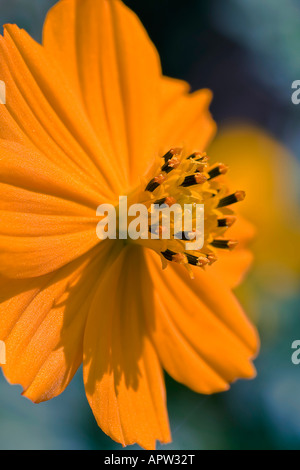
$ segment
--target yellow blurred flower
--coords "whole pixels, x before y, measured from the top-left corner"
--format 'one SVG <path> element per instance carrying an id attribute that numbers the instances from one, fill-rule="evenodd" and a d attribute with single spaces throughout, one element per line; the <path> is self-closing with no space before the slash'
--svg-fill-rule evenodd
<path id="1" fill-rule="evenodd" d="M 293 155 L 283 146 L 267 133 L 255 126 L 244 124 L 235 125 L 231 124 L 220 130 L 209 150 L 212 157 L 216 155 L 221 156 L 223 161 L 230 166 L 230 179 L 244 188 L 248 196 L 239 209 L 241 214 L 255 225 L 257 233 L 252 246 L 254 254 L 253 272 L 265 289 L 277 295 L 283 295 L 292 293 L 297 289 L 300 270 L 300 256 L 299 252 L 300 232 L 300 211 L 297 196 L 297 183 L 300 173 L 299 164 Z"/>

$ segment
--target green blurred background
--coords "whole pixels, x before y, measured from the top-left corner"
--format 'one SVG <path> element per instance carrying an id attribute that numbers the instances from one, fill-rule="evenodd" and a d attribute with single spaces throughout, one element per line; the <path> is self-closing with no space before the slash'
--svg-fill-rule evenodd
<path id="1" fill-rule="evenodd" d="M 296 0 L 188 0 L 126 0 L 127 4 L 138 14 L 159 51 L 165 75 L 187 80 L 194 89 L 208 87 L 215 93 L 211 110 L 221 130 L 233 122 L 254 124 L 270 134 L 295 156 L 289 180 L 279 185 L 278 194 L 286 186 L 292 187 L 293 203 L 299 209 L 299 168 L 296 161 L 300 159 L 300 108 L 291 103 L 291 83 L 300 78 L 300 2 Z M 158 448 L 173 449 L 300 449 L 300 366 L 293 365 L 291 343 L 300 338 L 299 299 L 299 263 L 282 257 L 280 264 L 276 263 L 278 253 L 274 249 L 274 263 L 265 264 L 263 256 L 258 256 L 258 260 L 242 287 L 236 292 L 248 313 L 255 319 L 261 336 L 262 348 L 256 363 L 258 375 L 254 381 L 238 382 L 226 393 L 208 397 L 195 394 L 167 377 L 168 406 L 173 438 L 172 444 Z M 105 436 L 97 426 L 86 400 L 80 370 L 69 387 L 62 395 L 48 403 L 37 405 L 20 396 L 20 387 L 8 385 L 0 375 L 0 449 L 117 449 L 122 448 Z M 15 23 L 24 28 L 36 39 L 40 41 L 43 21 L 47 11 L 56 0 L 0 0 L 0 23 Z M 278 251 L 283 252 L 290 241 L 282 226 Z M 292 227 L 299 226 L 298 212 L 293 211 L 289 221 Z M 299 260 L 299 249 L 295 245 L 294 257 Z M 258 181 L 264 181 L 257 167 Z M 285 150 L 281 150 L 283 164 L 285 160 Z M 275 229 L 274 237 L 279 236 Z"/>

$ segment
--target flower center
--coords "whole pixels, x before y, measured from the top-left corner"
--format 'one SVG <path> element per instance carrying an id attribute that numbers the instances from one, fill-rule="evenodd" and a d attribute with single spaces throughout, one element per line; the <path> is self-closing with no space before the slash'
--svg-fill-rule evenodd
<path id="1" fill-rule="evenodd" d="M 226 238 L 226 230 L 237 220 L 231 208 L 233 204 L 243 200 L 245 196 L 244 190 L 230 194 L 226 185 L 221 177 L 227 173 L 228 167 L 222 163 L 210 165 L 207 153 L 197 152 L 189 155 L 179 148 L 172 148 L 160 160 L 153 177 L 144 188 L 134 193 L 132 200 L 147 206 L 148 216 L 147 222 L 149 237 L 141 238 L 133 241 L 154 250 L 161 256 L 164 267 L 168 262 L 179 263 L 186 267 L 192 277 L 191 266 L 201 266 L 210 265 L 217 260 L 218 250 L 231 250 L 237 245 L 237 241 Z M 202 249 L 186 249 L 187 240 L 195 240 L 197 236 L 197 218 L 199 214 L 196 209 L 200 204 L 204 208 L 202 233 L 198 234 L 202 237 Z M 186 208 L 188 204 L 190 219 L 190 230 L 182 230 L 179 234 L 175 213 L 171 209 L 176 206 L 182 209 L 182 219 L 186 214 Z M 169 230 L 166 237 L 163 212 L 153 221 L 153 205 L 157 205 L 170 208 L 169 215 Z M 183 219 L 181 226 L 185 225 Z"/>

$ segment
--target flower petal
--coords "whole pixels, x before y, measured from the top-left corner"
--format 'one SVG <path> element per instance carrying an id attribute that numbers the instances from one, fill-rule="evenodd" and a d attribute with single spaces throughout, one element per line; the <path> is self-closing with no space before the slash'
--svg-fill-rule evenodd
<path id="1" fill-rule="evenodd" d="M 230 288 L 233 289 L 240 285 L 252 264 L 253 262 L 253 255 L 250 250 L 245 249 L 236 247 L 233 252 L 228 252 L 223 249 L 224 253 L 218 258 L 218 261 L 211 266 L 207 267 L 208 272 L 212 271 L 222 282 Z"/>
<path id="2" fill-rule="evenodd" d="M 97 207 L 103 200 L 101 193 L 92 189 L 79 178 L 64 171 L 56 164 L 52 162 L 41 153 L 19 144 L 3 140 L 0 140 L 0 157 L 1 183 L 11 185 L 40 193 L 54 196 L 73 201 L 91 208 L 96 211 Z"/>
<path id="3" fill-rule="evenodd" d="M 162 272 L 159 258 L 150 251 L 147 255 L 148 265 L 156 288 L 155 301 L 155 326 L 153 330 L 153 337 L 162 363 L 167 372 L 180 382 L 184 383 L 195 391 L 208 394 L 219 391 L 226 390 L 231 382 L 238 378 L 249 378 L 254 376 L 255 372 L 250 360 L 257 351 L 258 340 L 256 332 L 245 316 L 236 299 L 226 287 L 211 273 L 205 272 L 199 268 L 194 270 L 195 279 L 191 280 L 182 266 L 169 266 Z"/>
<path id="4" fill-rule="evenodd" d="M 104 142 L 109 155 L 113 154 L 115 160 L 123 171 L 124 179 L 135 185 L 138 177 L 144 173 L 148 162 L 153 156 L 155 133 L 157 125 L 159 79 L 161 74 L 159 58 L 155 49 L 137 16 L 118 0 L 65 0 L 55 5 L 48 15 L 44 27 L 44 46 L 57 61 L 76 93 L 81 95 L 83 104 L 96 132 L 105 137 Z"/>
<path id="5" fill-rule="evenodd" d="M 80 101 L 66 80 L 60 69 L 43 47 L 38 44 L 24 31 L 13 25 L 6 25 L 4 32 L 4 37 L 0 36 L 0 79 L 5 82 L 7 90 L 7 104 L 0 107 L 0 118 L 1 122 L 0 137 L 6 140 L 11 140 L 37 149 L 62 168 L 67 173 L 81 177 L 82 181 L 94 188 L 101 188 L 101 193 L 106 197 L 111 197 L 114 191 L 118 193 L 120 186 L 121 175 L 116 164 L 102 145 L 103 136 L 96 134 L 87 117 Z"/>
<path id="6" fill-rule="evenodd" d="M 57 196 L 53 196 L 48 194 L 42 194 L 38 192 L 29 190 L 8 184 L 0 183 L 0 210 L 4 211 L 31 214 L 50 215 L 66 216 L 85 217 L 92 218 L 95 214 L 95 210 L 86 206 L 73 201 L 64 199 Z"/>
<path id="7" fill-rule="evenodd" d="M 179 99 L 190 91 L 190 85 L 186 82 L 182 80 L 172 78 L 164 76 L 163 75 L 161 83 L 161 111 L 164 112 L 168 110 L 169 106 L 173 104 L 174 101 Z"/>
<path id="8" fill-rule="evenodd" d="M 174 146 L 183 146 L 189 151 L 204 151 L 216 132 L 216 126 L 208 110 L 212 98 L 212 94 L 210 90 L 205 89 L 192 93 L 188 93 L 188 89 L 185 82 L 164 78 L 161 82 L 161 108 L 159 130 L 159 146 L 163 151 Z"/>
<path id="9" fill-rule="evenodd" d="M 111 437 L 124 445 L 136 443 L 147 449 L 154 449 L 156 440 L 169 443 L 170 438 L 165 401 L 165 391 L 163 377 L 158 358 L 147 332 L 143 312 L 151 307 L 152 301 L 151 282 L 147 274 L 141 249 L 137 247 L 122 249 L 122 254 L 107 270 L 93 301 L 86 326 L 84 345 L 84 378 L 87 397 L 100 427 Z"/>
<path id="10" fill-rule="evenodd" d="M 237 287 L 242 281 L 253 261 L 253 253 L 247 248 L 254 237 L 256 233 L 254 226 L 240 215 L 239 214 L 237 219 L 233 226 L 226 231 L 226 237 L 238 241 L 238 245 L 233 251 L 221 250 L 217 253 L 218 261 L 211 266 L 207 267 L 208 272 L 212 271 L 216 275 L 220 277 L 218 278 L 231 289 Z"/>
<path id="11" fill-rule="evenodd" d="M 7 188 L 14 189 L 19 202 L 19 210 L 15 213 L 16 205 L 14 200 L 8 200 L 6 195 L 0 203 L 0 207 L 3 211 L 0 232 L 0 271 L 4 276 L 19 278 L 39 276 L 48 273 L 57 269 L 85 253 L 99 243 L 96 233 L 97 220 L 95 211 L 101 196 L 82 184 L 81 180 L 67 174 L 41 154 L 18 144 L 0 140 L 0 156 L 1 177 L 0 194 L 6 192 Z M 35 204 L 39 205 L 39 196 L 44 207 L 46 195 L 50 195 L 50 205 L 54 198 L 65 200 L 65 205 L 58 204 L 59 209 L 63 207 L 65 211 L 59 215 L 58 210 L 50 214 L 50 206 L 45 213 L 30 213 L 32 207 L 20 199 L 17 188 L 29 190 L 34 194 Z M 79 217 L 71 214 L 75 207 L 81 207 L 81 213 Z M 68 212 L 68 200 L 72 203 Z"/>
<path id="12" fill-rule="evenodd" d="M 10 280 L 0 277 L 0 339 L 5 341 L 7 353 L 6 363 L 3 367 L 4 374 L 11 383 L 22 385 L 24 395 L 36 402 L 47 400 L 61 393 L 69 383 L 82 361 L 82 347 L 84 327 L 88 310 L 99 275 L 99 265 L 103 270 L 109 251 L 109 245 L 104 243 L 87 256 L 77 260 L 53 274 L 49 274 L 40 278 L 21 280 Z"/>

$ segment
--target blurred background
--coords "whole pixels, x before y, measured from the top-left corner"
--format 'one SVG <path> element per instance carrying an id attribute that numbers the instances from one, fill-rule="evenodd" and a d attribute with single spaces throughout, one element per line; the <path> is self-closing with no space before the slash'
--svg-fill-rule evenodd
<path id="1" fill-rule="evenodd" d="M 195 394 L 167 377 L 168 406 L 173 437 L 172 444 L 157 449 L 300 449 L 300 366 L 291 362 L 293 340 L 300 340 L 300 294 L 299 285 L 300 263 L 299 245 L 300 239 L 299 187 L 300 175 L 300 107 L 291 103 L 292 82 L 300 79 L 300 0 L 190 0 L 126 0 L 126 4 L 138 14 L 160 53 L 164 74 L 187 80 L 194 90 L 205 87 L 213 90 L 214 98 L 211 109 L 219 128 L 217 137 L 209 150 L 211 155 L 231 165 L 232 177 L 239 182 L 239 189 L 247 189 L 248 197 L 242 209 L 244 213 L 257 226 L 257 237 L 253 244 L 255 262 L 243 285 L 235 293 L 258 327 L 262 343 L 261 352 L 256 362 L 258 377 L 252 381 L 237 382 L 227 393 L 207 397 Z M 61 396 L 47 403 L 35 405 L 20 396 L 20 387 L 9 386 L 1 374 L 0 379 L 0 449 L 117 449 L 122 448 L 105 436 L 97 426 L 86 400 L 80 370 L 71 384 Z M 27 30 L 36 40 L 40 41 L 43 21 L 47 11 L 56 0 L 0 0 L 0 23 L 16 23 Z"/>

